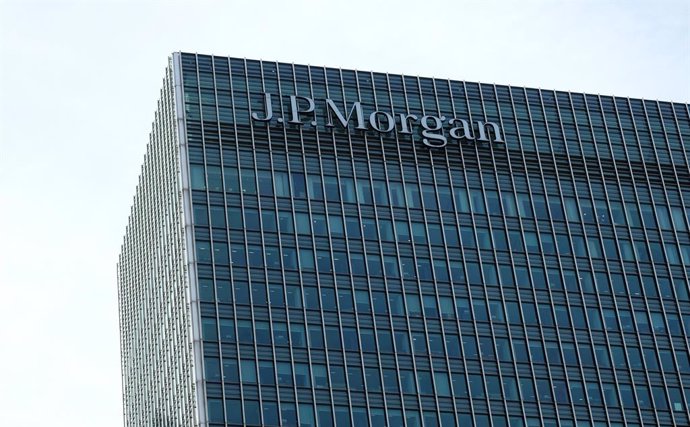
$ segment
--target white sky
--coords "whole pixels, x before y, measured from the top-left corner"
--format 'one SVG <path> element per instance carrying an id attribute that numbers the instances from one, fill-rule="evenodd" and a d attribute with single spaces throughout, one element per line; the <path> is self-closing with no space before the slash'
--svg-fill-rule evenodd
<path id="1" fill-rule="evenodd" d="M 152 2 L 116 1 L 0 1 L 0 299 L 0 426 L 122 426 L 116 275 L 116 263 L 169 53 L 177 50 L 487 82 L 686 102 L 690 101 L 690 0 L 470 1 L 284 1 Z"/>

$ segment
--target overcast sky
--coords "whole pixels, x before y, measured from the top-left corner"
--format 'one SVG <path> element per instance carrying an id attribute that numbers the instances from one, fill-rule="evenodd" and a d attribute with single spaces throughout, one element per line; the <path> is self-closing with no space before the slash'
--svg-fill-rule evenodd
<path id="1" fill-rule="evenodd" d="M 106 1 L 0 1 L 0 288 L 0 426 L 122 426 L 116 274 L 116 264 L 168 56 L 176 50 L 476 81 L 685 102 L 690 101 L 690 0 L 472 1 L 274 1 L 162 2 Z"/>

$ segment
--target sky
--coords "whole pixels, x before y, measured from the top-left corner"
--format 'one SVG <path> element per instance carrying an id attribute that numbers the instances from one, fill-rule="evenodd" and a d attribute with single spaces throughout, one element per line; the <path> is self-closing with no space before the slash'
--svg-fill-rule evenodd
<path id="1" fill-rule="evenodd" d="M 412 1 L 166 1 L 0 1 L 0 296 L 0 426 L 122 426 L 122 415 L 116 265 L 169 53 L 184 51 L 494 83 L 684 102 L 690 102 L 690 0 L 672 0 Z"/>

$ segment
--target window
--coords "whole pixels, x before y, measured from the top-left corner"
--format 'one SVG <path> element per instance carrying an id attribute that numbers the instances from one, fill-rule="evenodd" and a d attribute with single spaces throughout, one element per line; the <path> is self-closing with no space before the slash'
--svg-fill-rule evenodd
<path id="1" fill-rule="evenodd" d="M 253 384 L 257 382 L 256 365 L 255 360 L 245 359 L 240 359 L 241 378 L 243 383 L 251 383 Z"/>
<path id="2" fill-rule="evenodd" d="M 348 203 L 355 203 L 357 199 L 356 198 L 355 187 L 353 179 L 345 177 L 341 177 L 339 178 L 342 201 Z"/>
<path id="3" fill-rule="evenodd" d="M 306 427 L 315 427 L 316 425 L 313 406 L 311 404 L 299 403 L 299 411 L 300 425 Z"/>
<path id="4" fill-rule="evenodd" d="M 259 361 L 259 381 L 261 385 L 275 385 L 275 371 L 274 367 L 275 365 L 273 361 Z"/>
<path id="5" fill-rule="evenodd" d="M 194 164 L 190 165 L 191 173 L 191 184 L 192 190 L 206 190 L 206 179 L 205 175 L 204 166 L 200 165 Z"/>
<path id="6" fill-rule="evenodd" d="M 256 194 L 256 186 L 255 175 L 254 170 L 250 169 L 243 169 L 240 173 L 242 190 L 243 194 L 251 195 Z"/>
<path id="7" fill-rule="evenodd" d="M 456 208 L 459 212 L 466 213 L 470 212 L 470 207 L 467 192 L 464 188 L 456 187 L 454 190 L 454 196 L 455 200 Z"/>
<path id="8" fill-rule="evenodd" d="M 417 393 L 415 382 L 415 375 L 413 371 L 405 370 L 401 370 L 399 374 L 403 393 L 413 394 Z"/>
<path id="9" fill-rule="evenodd" d="M 317 175 L 308 175 L 307 180 L 308 188 L 307 186 L 308 193 L 308 197 L 313 200 L 323 200 L 323 190 L 321 181 L 321 177 Z"/>
<path id="10" fill-rule="evenodd" d="M 312 370 L 312 377 L 313 383 L 315 388 L 329 388 L 328 377 L 328 373 L 325 365 L 316 364 L 312 364 L 311 368 Z"/>
<path id="11" fill-rule="evenodd" d="M 332 202 L 336 202 L 340 201 L 338 178 L 333 176 L 325 176 L 324 179 L 325 192 L 327 201 Z"/>
<path id="12" fill-rule="evenodd" d="M 367 181 L 362 179 L 358 179 L 356 183 L 357 193 L 357 198 L 360 204 L 364 204 L 369 205 L 373 204 L 373 200 L 372 195 L 370 183 Z"/>
<path id="13" fill-rule="evenodd" d="M 306 184 L 305 179 L 303 174 L 292 172 L 291 175 L 292 187 L 292 191 L 293 197 L 298 198 L 306 198 Z"/>
<path id="14" fill-rule="evenodd" d="M 388 191 L 386 182 L 382 181 L 374 180 L 373 183 L 373 188 L 375 203 L 381 206 L 387 206 L 389 202 L 388 201 Z"/>

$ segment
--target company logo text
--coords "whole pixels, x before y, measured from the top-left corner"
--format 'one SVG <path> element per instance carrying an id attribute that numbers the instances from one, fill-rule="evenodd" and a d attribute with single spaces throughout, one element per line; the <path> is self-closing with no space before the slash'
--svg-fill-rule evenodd
<path id="1" fill-rule="evenodd" d="M 326 127 L 331 128 L 338 126 L 347 129 L 353 126 L 355 130 L 365 131 L 372 130 L 381 134 L 394 132 L 405 135 L 412 135 L 417 125 L 421 126 L 422 141 L 427 147 L 440 148 L 447 146 L 449 139 L 470 143 L 475 142 L 489 142 L 504 143 L 500 126 L 495 122 L 476 121 L 472 122 L 461 118 L 430 115 L 419 116 L 414 114 L 399 113 L 395 114 L 377 110 L 366 114 L 360 101 L 352 103 L 348 108 L 340 109 L 332 99 L 323 99 L 321 112 L 325 111 Z M 287 120 L 282 117 L 274 118 L 273 109 L 273 95 L 269 93 L 263 93 L 263 100 L 264 107 L 262 113 L 254 112 L 250 115 L 254 121 L 270 123 L 274 121 L 281 124 L 302 125 L 309 124 L 313 126 L 318 126 L 316 103 L 314 99 L 308 97 L 293 95 L 289 95 L 289 112 Z"/>

